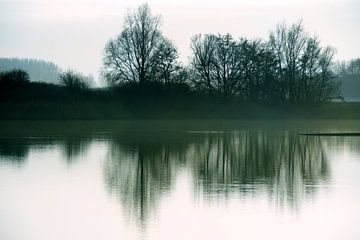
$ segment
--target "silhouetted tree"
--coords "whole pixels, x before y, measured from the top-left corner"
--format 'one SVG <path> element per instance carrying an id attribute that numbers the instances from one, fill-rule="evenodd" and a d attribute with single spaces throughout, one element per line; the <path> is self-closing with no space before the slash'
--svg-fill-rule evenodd
<path id="1" fill-rule="evenodd" d="M 79 73 L 77 73 L 71 70 L 67 70 L 67 71 L 60 73 L 60 75 L 59 75 L 61 83 L 66 87 L 71 90 L 76 90 L 81 91 L 85 90 L 89 88 L 89 83 L 87 82 L 85 77 Z"/>
<path id="2" fill-rule="evenodd" d="M 252 40 L 241 39 L 240 43 L 241 49 L 241 53 L 243 56 L 244 62 L 241 67 L 243 68 L 245 81 L 244 86 L 244 90 L 242 91 L 240 96 L 242 100 L 254 102 L 273 101 L 277 101 L 279 98 L 279 83 L 277 77 L 277 72 L 276 68 L 277 64 L 275 56 L 267 44 L 262 42 L 259 40 L 250 41 Z"/>
<path id="3" fill-rule="evenodd" d="M 333 72 L 331 67 L 334 55 L 335 55 L 335 49 L 334 49 L 330 47 L 326 47 L 326 48 L 322 50 L 319 60 L 320 70 L 320 85 L 316 94 L 316 98 L 314 100 L 320 102 L 327 102 L 335 99 L 339 99 L 341 100 L 343 99 L 340 94 L 340 83 L 334 80 L 336 80 L 335 74 Z M 310 99 L 310 101 L 313 101 L 313 99 Z"/>
<path id="4" fill-rule="evenodd" d="M 284 24 L 278 25 L 275 31 L 270 33 L 269 45 L 272 49 L 276 57 L 278 64 L 278 77 L 280 84 L 281 98 L 283 102 L 315 102 L 330 101 L 339 96 L 339 86 L 334 80 L 334 76 L 331 70 L 332 61 L 335 53 L 334 49 L 330 47 L 321 48 L 319 40 L 315 37 L 309 37 L 303 27 L 301 22 L 288 27 Z"/>
<path id="5" fill-rule="evenodd" d="M 168 85 L 169 84 L 183 80 L 179 77 L 180 71 L 181 73 L 182 68 L 178 60 L 179 56 L 177 50 L 173 44 L 169 40 L 163 39 L 163 41 L 159 44 L 158 48 L 154 57 L 154 66 L 153 70 L 152 77 L 155 81 L 159 81 L 164 83 Z"/>
<path id="6" fill-rule="evenodd" d="M 226 35 L 214 35 L 208 34 L 203 37 L 199 35 L 194 36 L 192 40 L 191 46 L 193 53 L 191 61 L 193 72 L 193 80 L 197 88 L 205 89 L 213 96 L 217 95 L 222 97 L 224 100 L 230 98 L 238 94 L 244 87 L 244 72 L 242 66 L 244 64 L 244 60 L 240 45 L 228 34 Z"/>
<path id="7" fill-rule="evenodd" d="M 295 89 L 297 88 L 296 84 L 297 82 L 296 80 L 298 67 L 298 63 L 303 49 L 306 44 L 306 35 L 302 26 L 301 21 L 297 24 L 293 24 L 289 29 L 285 24 L 281 24 L 277 26 L 275 32 L 271 32 L 270 37 L 269 43 L 276 55 L 278 61 L 279 67 L 279 77 L 283 83 L 283 89 L 284 87 L 282 99 L 285 101 L 295 102 Z"/>
<path id="8" fill-rule="evenodd" d="M 156 77 L 162 78 L 162 80 L 167 81 L 171 79 L 171 75 L 175 68 L 175 64 L 177 56 L 177 51 L 170 41 L 166 40 L 160 31 L 160 16 L 153 16 L 148 5 L 146 4 L 141 6 L 134 12 L 130 13 L 126 16 L 124 29 L 118 37 L 109 41 L 106 46 L 104 60 L 105 76 L 109 83 L 113 84 L 124 83 L 140 84 L 141 85 L 151 81 L 157 80 Z"/>
<path id="9" fill-rule="evenodd" d="M 277 76 L 276 69 L 277 63 L 274 55 L 268 45 L 258 40 L 251 41 L 243 38 L 236 42 L 229 34 L 225 35 L 206 35 L 203 37 L 200 35 L 195 36 L 192 41 L 192 45 L 193 55 L 191 63 L 192 71 L 192 79 L 196 88 L 205 89 L 213 96 L 220 96 L 224 99 L 235 98 L 245 101 L 265 101 L 278 98 L 275 90 L 278 86 L 276 76 Z"/>
<path id="10" fill-rule="evenodd" d="M 14 69 L 14 70 L 2 72 L 0 72 L 0 90 L 4 91 L 9 90 L 16 88 L 22 87 L 29 83 L 30 82 L 28 73 L 22 70 L 18 69 Z"/>

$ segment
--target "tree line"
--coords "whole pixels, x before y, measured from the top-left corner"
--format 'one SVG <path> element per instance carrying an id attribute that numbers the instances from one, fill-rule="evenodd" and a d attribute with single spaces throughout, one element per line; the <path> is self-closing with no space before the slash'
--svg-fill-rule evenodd
<path id="1" fill-rule="evenodd" d="M 31 80 L 36 82 L 59 83 L 59 79 L 58 76 L 61 71 L 59 67 L 55 64 L 51 62 L 41 60 L 33 59 L 8 58 L 0 58 L 0 71 L 4 72 L 6 71 L 10 71 L 14 69 L 20 69 L 27 72 Z"/>
<path id="2" fill-rule="evenodd" d="M 161 16 L 153 15 L 148 5 L 144 4 L 126 15 L 123 29 L 118 36 L 108 41 L 104 50 L 102 74 L 109 88 L 101 90 L 101 94 L 107 92 L 115 93 L 120 99 L 130 102 L 140 102 L 142 98 L 146 100 L 157 98 L 161 100 L 170 98 L 174 100 L 192 96 L 192 101 L 238 102 L 269 103 L 281 104 L 316 103 L 343 100 L 341 93 L 351 92 L 356 95 L 356 90 L 357 82 L 351 81 L 344 81 L 344 79 L 358 79 L 359 73 L 359 59 L 335 64 L 333 59 L 336 52 L 334 48 L 327 46 L 322 46 L 318 37 L 309 35 L 305 30 L 301 21 L 288 26 L 284 23 L 277 25 L 275 29 L 271 31 L 267 39 L 250 39 L 244 38 L 236 39 L 229 34 L 197 34 L 191 38 L 191 54 L 189 63 L 185 65 L 180 62 L 177 47 L 161 33 Z M 28 85 L 30 81 L 60 84 L 73 92 L 83 92 L 94 85 L 94 80 L 92 76 L 87 76 L 71 70 L 62 71 L 54 63 L 30 59 L 9 59 L 1 58 L 0 63 L 0 95 L 9 94 L 9 90 L 16 94 L 18 89 Z M 343 84 L 348 82 L 352 84 Z"/>
<path id="3" fill-rule="evenodd" d="M 360 58 L 356 58 L 358 59 L 353 59 L 349 61 L 337 63 L 335 66 L 335 70 L 337 73 L 337 77 L 338 79 L 341 83 L 341 90 L 344 97 L 346 101 L 360 101 Z"/>
<path id="4" fill-rule="evenodd" d="M 92 75 L 85 75 L 70 69 L 66 70 L 62 70 L 59 66 L 51 62 L 37 59 L 5 58 L 0 58 L 0 87 L 8 90 L 17 87 L 24 87 L 24 83 L 35 82 L 62 85 L 73 90 L 83 90 L 94 86 L 95 82 Z"/>
<path id="5" fill-rule="evenodd" d="M 104 65 L 103 74 L 109 86 L 130 86 L 143 88 L 154 83 L 160 83 L 167 87 L 177 85 L 186 85 L 194 91 L 203 92 L 217 100 L 237 100 L 245 102 L 305 103 L 326 102 L 341 99 L 339 83 L 336 79 L 333 69 L 333 59 L 336 52 L 334 48 L 327 46 L 323 48 L 317 36 L 311 36 L 305 31 L 301 21 L 292 25 L 280 24 L 270 34 L 267 40 L 254 40 L 243 38 L 236 40 L 229 34 L 224 35 L 216 34 L 195 35 L 191 40 L 191 47 L 192 53 L 189 64 L 185 66 L 180 63 L 179 56 L 176 46 L 161 33 L 161 17 L 153 14 L 146 3 L 127 15 L 125 19 L 124 29 L 116 38 L 112 39 L 106 44 L 103 61 Z"/>

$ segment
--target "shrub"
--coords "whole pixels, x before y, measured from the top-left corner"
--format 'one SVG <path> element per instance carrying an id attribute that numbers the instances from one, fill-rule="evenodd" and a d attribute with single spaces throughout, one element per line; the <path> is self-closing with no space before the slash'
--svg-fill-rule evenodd
<path id="1" fill-rule="evenodd" d="M 84 76 L 71 70 L 67 70 L 67 71 L 60 73 L 60 80 L 62 84 L 66 87 L 71 90 L 76 90 L 81 91 L 85 90 L 89 88 L 89 84 L 86 80 Z"/>
<path id="2" fill-rule="evenodd" d="M 23 86 L 28 84 L 30 81 L 28 73 L 22 70 L 18 69 L 14 69 L 14 70 L 2 72 L 0 72 L 0 88 L 3 90 L 8 89 L 12 89 L 20 87 L 24 87 Z"/>

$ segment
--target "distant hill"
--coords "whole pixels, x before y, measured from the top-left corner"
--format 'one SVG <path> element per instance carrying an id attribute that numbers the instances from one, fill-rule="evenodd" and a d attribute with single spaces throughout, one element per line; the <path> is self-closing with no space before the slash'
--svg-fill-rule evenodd
<path id="1" fill-rule="evenodd" d="M 6 71 L 14 69 L 21 69 L 25 71 L 29 74 L 31 81 L 36 82 L 59 83 L 59 79 L 58 75 L 61 69 L 55 64 L 51 62 L 41 60 L 33 59 L 6 58 L 0 58 L 0 71 Z"/>

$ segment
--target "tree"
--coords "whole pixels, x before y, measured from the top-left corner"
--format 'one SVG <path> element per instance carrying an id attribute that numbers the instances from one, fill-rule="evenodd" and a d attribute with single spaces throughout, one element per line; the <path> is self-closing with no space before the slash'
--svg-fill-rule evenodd
<path id="1" fill-rule="evenodd" d="M 0 72 L 0 89 L 3 90 L 8 90 L 16 88 L 22 87 L 29 83 L 30 81 L 28 73 L 22 70 L 18 69 L 16 69 L 12 70 L 3 72 Z"/>
<path id="2" fill-rule="evenodd" d="M 241 67 L 243 68 L 245 81 L 244 85 L 244 89 L 240 96 L 242 100 L 249 101 L 253 102 L 274 101 L 278 100 L 279 96 L 278 87 L 278 82 L 276 76 L 276 68 L 277 64 L 275 58 L 276 60 L 274 53 L 269 49 L 267 44 L 259 40 L 252 40 L 241 39 L 240 42 L 242 58 L 244 59 Z"/>
<path id="3" fill-rule="evenodd" d="M 168 85 L 172 83 L 180 81 L 179 75 L 182 69 L 182 68 L 178 60 L 178 54 L 177 50 L 173 44 L 168 40 L 164 39 L 159 45 L 155 55 L 153 59 L 154 65 L 153 70 L 155 71 L 151 74 L 154 80 L 162 82 Z"/>
<path id="4" fill-rule="evenodd" d="M 156 77 L 159 77 L 159 70 L 161 71 L 163 80 L 168 81 L 173 70 L 175 62 L 178 56 L 176 48 L 169 41 L 164 38 L 160 31 L 160 16 L 153 16 L 148 5 L 141 5 L 135 12 L 130 13 L 126 16 L 124 29 L 117 38 L 110 40 L 105 47 L 104 66 L 106 80 L 111 84 L 127 83 L 143 85 L 148 82 L 156 80 Z"/>
<path id="5" fill-rule="evenodd" d="M 333 67 L 333 71 L 335 72 L 336 78 L 339 82 L 341 85 L 341 92 L 344 97 L 345 100 L 354 101 L 359 101 L 360 99 L 360 58 L 356 58 L 358 59 L 353 59 L 349 61 L 345 61 L 339 62 Z"/>
<path id="6" fill-rule="evenodd" d="M 360 74 L 360 58 L 356 58 L 358 59 L 354 59 L 350 60 L 346 67 L 346 74 L 352 76 L 358 76 L 359 78 Z"/>
<path id="7" fill-rule="evenodd" d="M 289 29 L 285 24 L 278 25 L 275 31 L 270 33 L 269 43 L 273 50 L 277 58 L 279 66 L 279 72 L 280 78 L 283 82 L 283 88 L 286 89 L 282 91 L 284 95 L 281 97 L 286 101 L 295 102 L 296 100 L 295 94 L 297 86 L 297 79 L 298 63 L 303 49 L 306 43 L 306 35 L 302 26 L 301 22 L 292 25 Z"/>
<path id="8" fill-rule="evenodd" d="M 320 102 L 325 102 L 330 101 L 334 99 L 338 99 L 342 100 L 344 98 L 340 96 L 340 83 L 336 81 L 335 82 L 336 78 L 335 75 L 332 70 L 332 63 L 336 50 L 330 47 L 326 47 L 326 48 L 322 50 L 319 60 L 320 70 L 320 86 L 317 93 L 317 99 L 314 100 Z"/>
<path id="9" fill-rule="evenodd" d="M 358 59 L 352 59 L 349 61 L 344 61 L 338 62 L 333 66 L 333 70 L 338 77 L 343 78 L 354 77 L 360 80 L 360 58 L 356 58 Z"/>
<path id="10" fill-rule="evenodd" d="M 59 78 L 60 76 L 60 80 L 63 85 L 70 90 L 81 91 L 88 89 L 90 84 L 89 83 L 86 79 L 86 77 L 79 73 L 77 73 L 71 70 L 67 70 L 67 71 L 60 73 Z"/>
<path id="11" fill-rule="evenodd" d="M 206 89 L 211 96 L 219 96 L 223 99 L 238 99 L 244 101 L 264 101 L 277 98 L 276 93 L 276 65 L 275 57 L 268 45 L 258 40 L 253 40 L 242 39 L 236 41 L 228 34 L 226 35 L 205 35 L 203 38 L 200 34 L 193 37 L 192 44 L 193 56 L 191 61 L 192 71 L 192 77 L 195 87 L 202 89 Z"/>
<path id="12" fill-rule="evenodd" d="M 241 48 L 238 42 L 234 41 L 229 34 L 225 35 L 216 35 L 208 34 L 203 37 L 199 35 L 194 36 L 192 40 L 191 46 L 193 53 L 191 61 L 192 73 L 192 77 L 194 84 L 197 88 L 204 89 L 212 96 L 219 96 L 224 99 L 228 99 L 237 95 L 241 91 L 244 86 L 244 73 L 242 67 L 240 66 L 244 64 L 243 56 L 241 53 Z"/>
<path id="13" fill-rule="evenodd" d="M 278 67 L 278 77 L 280 85 L 281 98 L 283 102 L 288 102 L 292 103 L 299 102 L 316 102 L 329 101 L 339 97 L 339 86 L 334 80 L 334 75 L 331 69 L 333 58 L 335 54 L 335 49 L 328 47 L 324 48 L 320 46 L 320 41 L 315 37 L 309 37 L 305 31 L 301 21 L 288 27 L 284 24 L 278 25 L 275 31 L 270 33 L 269 45 L 276 57 Z"/>

